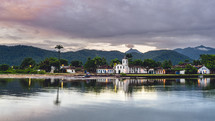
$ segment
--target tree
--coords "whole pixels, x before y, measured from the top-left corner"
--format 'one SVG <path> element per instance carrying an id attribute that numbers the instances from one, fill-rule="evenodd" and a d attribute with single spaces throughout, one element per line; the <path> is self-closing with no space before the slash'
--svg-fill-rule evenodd
<path id="1" fill-rule="evenodd" d="M 188 63 L 191 61 L 188 59 L 187 59 L 183 62 Z"/>
<path id="2" fill-rule="evenodd" d="M 199 60 L 193 60 L 193 65 L 197 66 L 198 65 L 202 65 L 201 61 Z"/>
<path id="3" fill-rule="evenodd" d="M 22 69 L 30 67 L 34 67 L 36 64 L 35 60 L 34 60 L 31 58 L 25 58 L 22 62 L 20 66 L 21 70 Z"/>
<path id="4" fill-rule="evenodd" d="M 40 62 L 39 67 L 41 69 L 47 71 L 45 72 L 50 72 L 51 70 L 51 66 L 58 67 L 59 65 L 59 60 L 56 58 L 46 58 L 44 61 Z"/>
<path id="5" fill-rule="evenodd" d="M 133 57 L 131 53 L 127 53 L 126 56 L 127 60 L 128 59 Z"/>
<path id="6" fill-rule="evenodd" d="M 95 63 L 97 67 L 105 65 L 107 65 L 106 59 L 103 57 L 102 58 L 97 56 L 92 60 L 95 62 Z"/>
<path id="7" fill-rule="evenodd" d="M 185 63 L 181 61 L 177 64 L 179 65 L 183 65 Z"/>
<path id="8" fill-rule="evenodd" d="M 71 66 L 77 67 L 81 67 L 83 65 L 81 61 L 75 60 L 73 61 L 71 61 Z"/>
<path id="9" fill-rule="evenodd" d="M 186 65 L 185 68 L 185 73 L 188 74 L 197 74 L 197 68 L 194 67 L 190 65 Z"/>
<path id="10" fill-rule="evenodd" d="M 87 62 L 85 63 L 84 68 L 91 72 L 96 72 L 96 68 L 100 67 L 101 66 L 107 65 L 106 59 L 103 57 L 103 58 L 96 56 L 98 57 L 93 58 L 95 59 L 88 58 Z"/>
<path id="11" fill-rule="evenodd" d="M 0 71 L 7 71 L 10 67 L 10 66 L 6 64 L 2 64 L 1 66 L 0 64 Z"/>
<path id="12" fill-rule="evenodd" d="M 170 69 L 172 67 L 172 63 L 169 59 L 169 61 L 165 60 L 162 64 L 162 67 L 165 69 Z"/>
<path id="13" fill-rule="evenodd" d="M 85 69 L 90 72 L 95 72 L 96 70 L 96 66 L 95 61 L 90 58 L 88 58 L 87 61 L 84 66 Z"/>
<path id="14" fill-rule="evenodd" d="M 132 60 L 132 65 L 137 66 L 142 66 L 143 64 L 142 60 L 138 59 L 137 59 L 133 61 Z"/>
<path id="15" fill-rule="evenodd" d="M 152 68 L 160 66 L 158 65 L 160 64 L 155 61 L 151 59 L 145 59 L 143 62 L 143 66 L 145 67 Z"/>
<path id="16" fill-rule="evenodd" d="M 59 57 L 58 58 L 59 62 L 58 67 L 58 72 L 60 69 L 60 65 L 61 65 L 60 61 L 61 55 L 61 51 L 60 50 L 64 47 L 61 45 L 57 45 L 56 44 L 55 49 L 58 49 Z"/>
<path id="17" fill-rule="evenodd" d="M 120 63 L 121 62 L 117 59 L 119 58 L 115 58 L 116 59 L 112 59 L 110 62 L 110 66 L 112 67 L 117 66 L 115 65 Z"/>
<path id="18" fill-rule="evenodd" d="M 68 60 L 64 59 L 60 59 L 60 63 L 65 66 L 68 66 Z"/>
<path id="19" fill-rule="evenodd" d="M 206 67 L 210 69 L 215 70 L 215 55 L 200 55 L 200 62 L 206 66 Z"/>

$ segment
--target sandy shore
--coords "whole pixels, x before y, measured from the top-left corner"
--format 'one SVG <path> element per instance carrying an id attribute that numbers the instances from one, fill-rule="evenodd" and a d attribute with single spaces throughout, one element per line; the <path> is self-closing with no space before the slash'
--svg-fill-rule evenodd
<path id="1" fill-rule="evenodd" d="M 113 77 L 104 77 L 96 76 L 92 76 L 88 78 L 83 77 L 83 75 L 79 75 L 65 74 L 0 74 L 0 78 L 30 78 L 45 79 L 50 79 L 48 78 L 54 79 L 52 78 L 57 79 L 70 79 L 79 80 L 77 79 L 82 80 L 91 79 L 106 78 L 115 78 Z"/>

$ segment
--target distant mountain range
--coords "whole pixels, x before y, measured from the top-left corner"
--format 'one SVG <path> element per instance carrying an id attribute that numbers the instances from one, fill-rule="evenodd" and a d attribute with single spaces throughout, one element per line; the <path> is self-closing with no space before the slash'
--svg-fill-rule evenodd
<path id="1" fill-rule="evenodd" d="M 124 53 L 142 53 L 136 49 L 134 49 L 130 48 L 129 50 Z"/>
<path id="2" fill-rule="evenodd" d="M 25 57 L 30 57 L 32 58 L 38 63 L 48 57 L 58 57 L 58 53 L 55 51 L 46 50 L 30 46 L 27 46 L 20 45 L 16 46 L 0 46 L 0 64 L 19 65 Z M 88 57 L 94 58 L 94 57 L 98 56 L 106 58 L 109 63 L 112 59 L 118 58 L 120 61 L 125 55 L 126 54 L 118 51 L 108 51 L 92 50 L 88 50 L 84 49 L 86 50 L 82 50 L 74 52 L 63 52 L 61 56 L 63 59 L 67 59 L 69 62 L 73 60 L 79 60 L 85 63 Z M 192 60 L 190 58 L 184 55 L 172 50 L 163 50 L 151 51 L 144 53 L 142 53 L 133 49 L 130 49 L 133 56 L 133 59 L 152 59 L 156 61 L 172 60 L 173 64 L 177 64 L 181 61 L 185 61 L 183 60 L 188 59 Z"/>
<path id="3" fill-rule="evenodd" d="M 196 60 L 199 59 L 200 55 L 203 54 L 215 54 L 215 49 L 210 47 L 208 47 L 201 45 L 202 46 L 192 47 L 185 48 L 183 49 L 180 48 L 173 50 L 179 53 L 183 54 L 191 58 L 192 59 Z"/>

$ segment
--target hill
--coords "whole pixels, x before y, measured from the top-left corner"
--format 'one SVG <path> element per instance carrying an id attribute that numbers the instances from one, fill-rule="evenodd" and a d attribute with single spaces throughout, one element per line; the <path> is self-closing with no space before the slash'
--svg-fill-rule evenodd
<path id="1" fill-rule="evenodd" d="M 124 53 L 140 53 L 141 55 L 141 52 L 136 49 L 134 49 L 130 48 L 129 50 Z"/>
<path id="2" fill-rule="evenodd" d="M 201 45 L 202 46 L 192 47 L 194 48 L 190 47 L 182 49 L 180 48 L 173 50 L 179 53 L 183 54 L 191 58 L 196 60 L 199 59 L 200 55 L 203 54 L 215 54 L 215 49 L 210 47 L 208 47 Z"/>
<path id="3" fill-rule="evenodd" d="M 19 65 L 25 57 L 30 57 L 32 58 L 38 63 L 48 57 L 58 57 L 58 53 L 55 51 L 46 50 L 30 46 L 27 46 L 20 45 L 16 46 L 0 46 L 0 64 Z M 94 58 L 94 57 L 98 56 L 106 58 L 109 63 L 112 59 L 113 59 L 117 58 L 121 60 L 125 55 L 126 54 L 118 51 L 108 51 L 92 50 L 88 50 L 84 49 L 86 50 L 82 50 L 74 52 L 66 52 L 62 53 L 61 57 L 68 60 L 69 62 L 73 60 L 79 60 L 85 63 L 88 57 Z M 191 59 L 188 57 L 171 50 L 159 50 L 157 51 L 151 51 L 144 53 L 132 53 L 133 57 L 133 59 L 147 59 L 149 58 L 158 61 L 170 60 L 174 63 L 172 64 L 177 64 L 178 62 L 183 61 L 186 59 Z"/>
<path id="4" fill-rule="evenodd" d="M 151 51 L 144 53 L 140 56 L 139 54 L 133 53 L 132 54 L 134 58 L 147 59 L 151 59 L 162 62 L 162 61 L 167 60 L 171 60 L 174 65 L 179 63 L 180 61 L 185 62 L 183 61 L 187 59 L 189 60 L 193 60 L 188 57 L 184 55 L 179 53 L 172 50 L 158 50 L 156 51 Z"/>

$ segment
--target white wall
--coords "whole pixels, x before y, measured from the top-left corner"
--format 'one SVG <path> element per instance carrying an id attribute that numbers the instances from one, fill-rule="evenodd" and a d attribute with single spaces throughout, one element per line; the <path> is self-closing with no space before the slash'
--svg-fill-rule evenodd
<path id="1" fill-rule="evenodd" d="M 75 73 L 75 69 L 66 69 L 67 73 Z"/>

